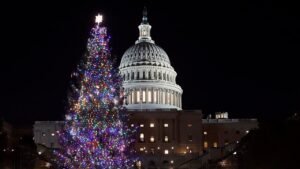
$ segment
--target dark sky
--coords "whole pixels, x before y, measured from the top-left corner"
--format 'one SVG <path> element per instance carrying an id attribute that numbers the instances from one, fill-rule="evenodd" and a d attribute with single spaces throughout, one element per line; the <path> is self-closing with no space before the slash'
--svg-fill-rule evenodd
<path id="1" fill-rule="evenodd" d="M 31 3 L 12 2 L 6 5 L 2 4 L 1 17 L 1 37 L 2 45 L 0 66 L 1 88 L 0 103 L 0 115 L 15 123 L 31 123 L 36 120 L 60 120 L 64 115 L 66 105 L 67 91 L 69 86 L 70 74 L 75 68 L 85 49 L 89 31 L 93 24 L 95 15 L 99 12 L 104 15 L 104 23 L 107 27 L 112 37 L 112 53 L 120 60 L 123 53 L 129 46 L 133 45 L 138 36 L 138 31 L 137 27 L 141 21 L 143 7 L 146 2 L 148 7 L 149 21 L 152 26 L 152 39 L 168 53 L 172 65 L 178 73 L 177 82 L 183 89 L 183 109 L 202 109 L 205 115 L 217 111 L 228 111 L 231 117 L 253 117 L 273 119 L 285 117 L 295 112 L 300 112 L 299 58 L 300 54 L 300 19 L 297 5 L 292 3 L 261 0 L 237 1 L 199 1 L 195 2 L 181 1 L 137 1 L 132 0 L 112 1 L 99 1 L 72 2 L 68 4 L 42 1 Z"/>

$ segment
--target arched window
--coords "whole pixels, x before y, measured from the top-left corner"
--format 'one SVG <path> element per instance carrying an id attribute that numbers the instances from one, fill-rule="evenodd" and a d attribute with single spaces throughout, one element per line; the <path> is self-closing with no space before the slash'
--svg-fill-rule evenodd
<path id="1" fill-rule="evenodd" d="M 140 72 L 137 72 L 137 79 L 140 79 Z"/>
<path id="2" fill-rule="evenodd" d="M 146 75 L 145 77 L 146 74 L 145 71 L 143 71 L 143 75 L 142 79 L 146 79 Z"/>

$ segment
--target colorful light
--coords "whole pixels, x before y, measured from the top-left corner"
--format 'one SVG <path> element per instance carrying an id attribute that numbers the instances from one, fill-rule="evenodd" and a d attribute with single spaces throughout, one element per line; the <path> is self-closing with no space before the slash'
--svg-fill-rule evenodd
<path id="1" fill-rule="evenodd" d="M 54 152 L 57 157 L 54 161 L 62 168 L 107 169 L 124 169 L 131 168 L 137 160 L 134 154 L 133 144 L 135 140 L 134 135 L 137 129 L 128 125 L 128 120 L 129 116 L 123 104 L 124 96 L 122 89 L 122 79 L 112 60 L 109 45 L 110 36 L 108 36 L 106 27 L 99 26 L 99 23 L 102 22 L 102 15 L 96 16 L 96 25 L 92 28 L 90 36 L 87 46 L 87 53 L 81 64 L 79 64 L 77 71 L 71 75 L 75 81 L 72 85 L 73 90 L 69 96 L 69 110 L 66 115 L 66 119 L 64 129 L 57 134 L 60 136 L 60 144 L 62 149 Z"/>

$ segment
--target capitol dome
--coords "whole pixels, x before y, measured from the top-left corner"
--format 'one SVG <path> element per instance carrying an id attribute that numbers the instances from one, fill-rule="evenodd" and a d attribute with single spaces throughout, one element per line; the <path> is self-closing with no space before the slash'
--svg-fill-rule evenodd
<path id="1" fill-rule="evenodd" d="M 123 56 L 121 61 L 120 68 L 131 67 L 129 66 L 145 65 L 160 66 L 167 67 L 171 67 L 169 58 L 165 51 L 160 47 L 154 44 L 154 43 L 145 42 L 141 42 L 132 46 L 128 49 L 126 51 Z"/>
<path id="2" fill-rule="evenodd" d="M 176 78 L 177 74 L 171 65 L 168 55 L 162 48 L 155 44 L 150 35 L 151 26 L 148 22 L 147 11 L 144 9 L 142 22 L 139 26 L 139 37 L 135 44 L 125 51 L 122 57 L 119 69 L 124 81 L 123 86 L 127 95 L 126 102 L 126 107 L 130 110 L 167 110 L 174 109 L 181 110 L 182 108 L 181 102 L 182 90 L 180 86 L 176 84 Z"/>

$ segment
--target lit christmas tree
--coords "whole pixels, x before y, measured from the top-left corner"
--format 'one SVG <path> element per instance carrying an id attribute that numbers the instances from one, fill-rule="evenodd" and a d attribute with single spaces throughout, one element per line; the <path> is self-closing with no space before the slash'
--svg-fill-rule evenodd
<path id="1" fill-rule="evenodd" d="M 73 75 L 79 84 L 73 84 L 73 89 L 69 99 L 69 110 L 66 116 L 66 122 L 63 130 L 59 132 L 61 148 L 60 150 L 55 151 L 56 161 L 60 168 L 77 169 L 126 169 L 131 168 L 136 160 L 133 147 L 134 139 L 134 134 L 136 129 L 128 126 L 128 115 L 123 105 L 124 95 L 122 88 L 122 79 L 119 74 L 118 69 L 114 68 L 109 46 L 109 38 L 106 27 L 100 26 L 103 17 L 99 14 L 96 18 L 96 23 L 91 32 L 87 47 L 87 54 L 84 59 L 83 63 Z"/>

